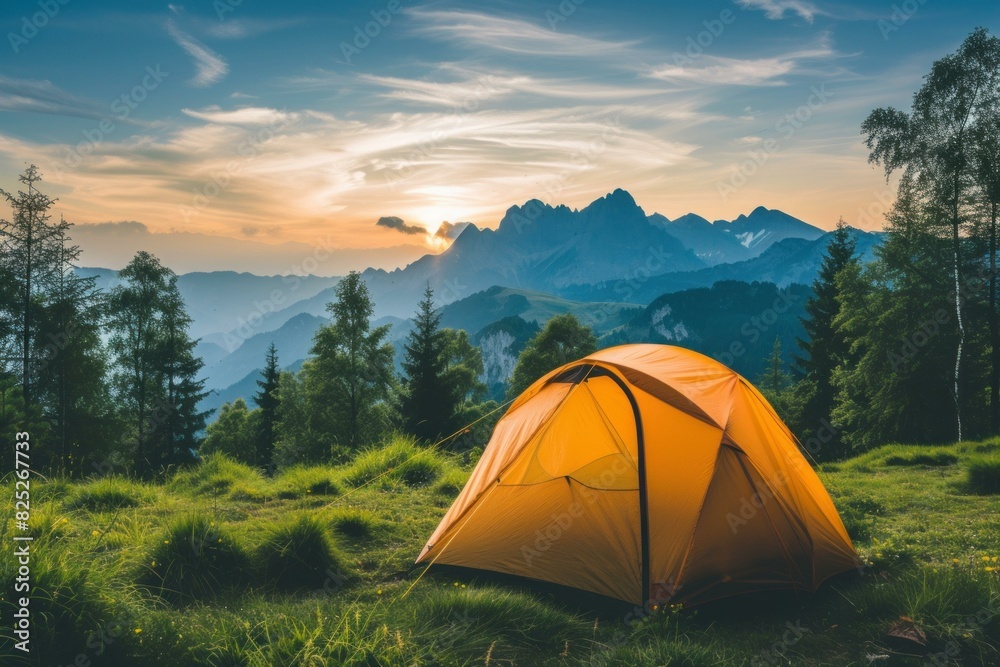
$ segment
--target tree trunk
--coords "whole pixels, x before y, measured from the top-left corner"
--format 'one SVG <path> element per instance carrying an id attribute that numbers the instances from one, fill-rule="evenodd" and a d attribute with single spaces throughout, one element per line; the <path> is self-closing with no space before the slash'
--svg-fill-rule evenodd
<path id="1" fill-rule="evenodd" d="M 965 332 L 962 316 L 962 302 L 960 286 L 960 227 L 959 200 L 958 195 L 959 177 L 956 173 L 955 180 L 955 197 L 953 207 L 953 247 L 955 290 L 955 301 L 958 335 L 958 339 L 954 375 L 954 395 L 956 411 L 957 431 L 957 441 L 962 442 L 962 425 L 960 395 L 960 367 L 963 349 Z"/>
<path id="2" fill-rule="evenodd" d="M 1000 432 L 1000 324 L 997 311 L 997 223 L 999 202 L 992 202 L 991 207 L 989 256 L 990 260 L 990 298 L 989 321 L 991 349 L 990 398 L 991 433 L 995 435 Z"/>

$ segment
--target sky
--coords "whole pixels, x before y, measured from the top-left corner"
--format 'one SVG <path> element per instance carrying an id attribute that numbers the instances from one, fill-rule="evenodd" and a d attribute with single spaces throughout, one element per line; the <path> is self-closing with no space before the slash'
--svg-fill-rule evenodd
<path id="1" fill-rule="evenodd" d="M 645 211 L 675 218 L 692 211 L 709 219 L 731 219 L 764 204 L 830 230 L 840 217 L 858 228 L 878 229 L 893 196 L 881 170 L 868 164 L 859 125 L 871 110 L 885 105 L 906 109 L 933 61 L 953 51 L 977 25 L 1000 33 L 1000 4 L 994 0 L 865 2 L 794 0 L 723 0 L 706 2 L 577 0 L 525 1 L 377 0 L 366 2 L 219 0 L 179 3 L 64 0 L 6 0 L 0 13 L 0 188 L 13 192 L 25 165 L 36 163 L 44 176 L 43 190 L 59 198 L 55 211 L 76 225 L 86 264 L 119 268 L 139 246 L 172 253 L 184 270 L 227 268 L 260 272 L 291 272 L 317 248 L 336 249 L 316 272 L 331 274 L 372 265 L 390 267 L 446 247 L 464 222 L 495 228 L 508 207 L 533 199 L 580 208 L 618 187 L 630 191 Z"/>

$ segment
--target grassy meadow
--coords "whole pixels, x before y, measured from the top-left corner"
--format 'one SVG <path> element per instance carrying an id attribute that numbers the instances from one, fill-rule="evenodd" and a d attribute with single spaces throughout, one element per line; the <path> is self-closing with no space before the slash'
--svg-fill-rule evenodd
<path id="1" fill-rule="evenodd" d="M 411 563 L 475 465 L 467 457 L 424 450 L 401 438 L 383 447 L 361 453 L 348 466 L 291 469 L 273 478 L 219 456 L 156 485 L 114 477 L 81 482 L 36 478 L 32 483 L 32 657 L 26 662 L 14 651 L 10 625 L 15 559 L 4 557 L 0 662 L 6 665 L 215 665 L 282 666 L 427 665 L 536 666 L 555 665 L 998 665 L 1000 657 L 1000 440 L 935 447 L 889 445 L 844 462 L 821 465 L 820 472 L 867 566 L 829 582 L 815 595 L 793 594 L 731 600 L 690 610 L 669 607 L 637 620 L 632 608 L 542 585 L 480 574 L 431 569 L 423 578 Z M 0 529 L 7 550 L 14 527 L 11 520 Z"/>

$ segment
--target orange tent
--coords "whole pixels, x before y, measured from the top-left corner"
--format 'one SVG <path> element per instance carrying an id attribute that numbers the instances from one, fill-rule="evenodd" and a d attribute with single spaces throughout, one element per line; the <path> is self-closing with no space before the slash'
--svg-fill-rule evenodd
<path id="1" fill-rule="evenodd" d="M 843 524 L 826 490 L 799 450 L 793 436 L 761 394 L 746 380 L 717 361 L 686 349 L 660 345 L 628 345 L 606 349 L 552 371 L 521 394 L 500 421 L 470 479 L 425 546 L 416 562 L 447 564 L 512 574 L 569 586 L 640 604 L 672 602 L 697 603 L 733 594 L 777 588 L 815 589 L 827 577 L 857 567 L 858 559 Z"/>

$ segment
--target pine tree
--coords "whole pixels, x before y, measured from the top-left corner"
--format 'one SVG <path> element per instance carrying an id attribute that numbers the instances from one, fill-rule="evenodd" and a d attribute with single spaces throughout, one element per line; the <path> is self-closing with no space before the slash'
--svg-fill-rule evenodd
<path id="1" fill-rule="evenodd" d="M 38 190 L 37 185 L 42 179 L 36 165 L 30 165 L 18 179 L 27 188 L 14 195 L 0 188 L 0 193 L 10 205 L 13 213 L 12 220 L 0 219 L 0 260 L 8 277 L 13 279 L 16 298 L 10 305 L 12 311 L 8 314 L 15 323 L 14 331 L 18 340 L 14 343 L 19 359 L 18 373 L 21 378 L 21 395 L 27 413 L 31 413 L 34 407 L 32 391 L 37 353 L 34 343 L 38 338 L 36 319 L 45 286 L 50 283 L 60 267 L 60 239 L 65 233 L 67 225 L 63 220 L 58 224 L 51 224 L 49 211 L 56 200 Z"/>
<path id="2" fill-rule="evenodd" d="M 352 272 L 337 284 L 336 300 L 327 306 L 333 321 L 316 332 L 311 354 L 315 356 L 303 365 L 304 389 L 307 396 L 313 435 L 327 439 L 321 444 L 331 458 L 340 458 L 380 438 L 392 427 L 389 400 L 395 379 L 393 365 L 394 349 L 386 340 L 389 332 L 388 324 L 371 330 L 370 321 L 374 308 L 367 287 L 358 272 Z"/>
<path id="3" fill-rule="evenodd" d="M 45 286 L 45 297 L 38 310 L 35 346 L 38 351 L 36 388 L 35 393 L 52 428 L 48 441 L 51 445 L 45 455 L 46 465 L 64 474 L 79 475 L 95 466 L 99 468 L 114 454 L 117 421 L 107 382 L 108 362 L 101 339 L 102 301 L 93 278 L 83 278 L 75 274 L 75 264 L 80 252 L 78 246 L 70 245 L 66 232 L 70 226 L 63 221 L 58 227 L 59 268 Z"/>
<path id="4" fill-rule="evenodd" d="M 401 413 L 407 431 L 421 439 L 433 440 L 444 434 L 450 425 L 450 420 L 455 410 L 455 399 L 445 377 L 445 355 L 446 337 L 440 326 L 441 315 L 434 310 L 433 293 L 428 284 L 414 321 L 414 328 L 408 335 L 404 348 L 403 370 L 405 374 L 401 403 Z"/>
<path id="5" fill-rule="evenodd" d="M 275 441 L 277 432 L 280 373 L 276 345 L 272 342 L 269 346 L 265 360 L 265 366 L 262 372 L 262 379 L 257 380 L 258 391 L 252 399 L 259 409 L 260 414 L 255 441 L 256 464 L 265 467 L 269 470 L 273 470 Z"/>
<path id="6" fill-rule="evenodd" d="M 119 274 L 122 284 L 114 288 L 109 296 L 111 348 L 116 357 L 116 382 L 118 395 L 130 423 L 133 438 L 132 459 L 137 471 L 145 474 L 192 459 L 208 413 L 198 410 L 198 404 L 205 395 L 204 381 L 196 378 L 204 363 L 194 355 L 195 342 L 186 334 L 190 322 L 177 286 L 177 276 L 150 253 L 140 251 Z"/>
<path id="7" fill-rule="evenodd" d="M 797 341 L 803 355 L 794 357 L 796 368 L 802 377 L 797 390 L 803 404 L 796 417 L 798 434 L 805 440 L 831 420 L 835 401 L 835 390 L 832 383 L 833 370 L 846 359 L 848 344 L 843 332 L 837 330 L 835 322 L 840 310 L 837 276 L 847 267 L 857 261 L 855 254 L 855 242 L 849 229 L 841 218 L 827 246 L 817 278 L 812 285 L 813 296 L 805 305 L 807 317 L 801 320 L 807 337 Z"/>

